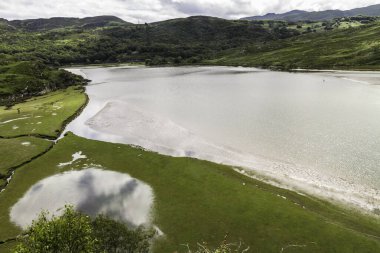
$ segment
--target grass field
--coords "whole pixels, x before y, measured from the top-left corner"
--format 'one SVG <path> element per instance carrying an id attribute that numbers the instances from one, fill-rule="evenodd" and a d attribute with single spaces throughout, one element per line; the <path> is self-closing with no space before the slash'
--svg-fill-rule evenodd
<path id="1" fill-rule="evenodd" d="M 4 107 L 0 107 L 0 136 L 8 138 L 13 137 L 33 135 L 36 136 L 42 136 L 52 138 L 56 138 L 59 134 L 66 121 L 67 121 L 85 104 L 86 96 L 81 88 L 70 87 L 69 89 L 56 91 L 40 97 L 36 97 L 23 103 L 14 105 L 11 109 L 7 109 Z"/>
<path id="2" fill-rule="evenodd" d="M 0 186 L 5 182 L 5 177 L 9 176 L 10 170 L 12 168 L 20 165 L 30 160 L 49 149 L 53 144 L 51 141 L 45 140 L 40 138 L 32 137 L 19 137 L 21 138 L 5 139 L 0 139 L 0 177 L 3 178 L 3 183 L 0 178 L 0 185 Z"/>
<path id="3" fill-rule="evenodd" d="M 295 244 L 305 246 L 299 247 L 288 247 L 284 252 L 366 252 L 371 253 L 380 251 L 380 225 L 379 220 L 337 207 L 320 200 L 270 186 L 237 173 L 230 167 L 190 158 L 172 158 L 125 145 L 107 143 L 85 139 L 70 134 L 55 145 L 53 149 L 38 159 L 17 170 L 10 185 L 0 196 L 0 240 L 16 236 L 21 231 L 9 222 L 9 209 L 33 184 L 46 177 L 67 170 L 84 168 L 86 164 L 94 164 L 107 169 L 126 173 L 149 184 L 153 188 L 155 196 L 154 213 L 154 222 L 166 235 L 154 244 L 154 252 L 181 252 L 185 250 L 184 244 L 196 245 L 197 242 L 207 241 L 211 245 L 217 245 L 227 233 L 230 241 L 237 242 L 241 240 L 255 252 L 281 252 L 282 248 Z M 80 151 L 88 157 L 63 168 L 58 167 L 58 163 L 71 161 L 71 154 Z M 2 245 L 0 252 L 10 252 L 5 248 L 10 246 Z"/>

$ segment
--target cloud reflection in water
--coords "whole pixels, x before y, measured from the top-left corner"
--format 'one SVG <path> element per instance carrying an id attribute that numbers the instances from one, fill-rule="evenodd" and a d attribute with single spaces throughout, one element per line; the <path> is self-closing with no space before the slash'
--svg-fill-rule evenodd
<path id="1" fill-rule="evenodd" d="M 29 189 L 26 193 L 11 209 L 11 221 L 23 228 L 27 228 L 43 209 L 55 214 L 60 214 L 57 210 L 66 204 L 70 204 L 74 205 L 76 209 L 89 215 L 94 216 L 101 213 L 134 226 L 145 224 L 150 222 L 150 213 L 153 201 L 153 196 L 152 189 L 146 184 L 129 176 L 129 175 L 111 171 L 107 171 L 93 168 L 79 171 L 71 171 L 49 177 L 40 181 Z"/>

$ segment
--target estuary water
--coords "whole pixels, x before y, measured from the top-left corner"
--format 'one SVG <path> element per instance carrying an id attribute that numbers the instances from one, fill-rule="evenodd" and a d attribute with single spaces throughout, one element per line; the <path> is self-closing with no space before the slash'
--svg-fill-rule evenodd
<path id="1" fill-rule="evenodd" d="M 293 73 L 275 72 L 250 68 L 208 67 L 149 68 L 137 67 L 100 67 L 93 68 L 69 69 L 75 73 L 80 73 L 93 82 L 86 88 L 90 101 L 83 113 L 65 129 L 85 138 L 136 145 L 171 156 L 187 156 L 242 167 L 248 174 L 251 170 L 257 176 L 295 190 L 318 195 L 369 210 L 374 210 L 380 207 L 380 85 L 380 72 L 339 72 Z"/>

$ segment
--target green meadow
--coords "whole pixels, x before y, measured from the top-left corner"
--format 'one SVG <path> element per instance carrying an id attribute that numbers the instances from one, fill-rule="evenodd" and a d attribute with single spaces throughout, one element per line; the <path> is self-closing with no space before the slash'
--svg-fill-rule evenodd
<path id="1" fill-rule="evenodd" d="M 41 136 L 54 139 L 58 136 L 67 121 L 75 115 L 76 111 L 80 109 L 85 103 L 87 99 L 82 87 L 70 87 L 65 90 L 61 90 L 50 93 L 46 95 L 32 98 L 23 103 L 17 104 L 8 109 L 5 107 L 0 107 L 0 136 L 6 138 L 31 135 L 36 136 Z"/>
<path id="2" fill-rule="evenodd" d="M 14 168 L 33 159 L 42 153 L 47 151 L 53 144 L 52 142 L 44 139 L 33 137 L 19 137 L 21 138 L 4 139 L 0 139 L 0 152 L 2 159 L 0 159 L 0 186 L 5 183 L 6 178 L 10 176 L 12 168 Z"/>

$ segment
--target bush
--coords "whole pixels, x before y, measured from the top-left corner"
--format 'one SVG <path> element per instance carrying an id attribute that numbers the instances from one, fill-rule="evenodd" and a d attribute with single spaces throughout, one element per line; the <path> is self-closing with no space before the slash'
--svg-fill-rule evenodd
<path id="1" fill-rule="evenodd" d="M 49 253 L 106 253 L 127 252 L 131 253 L 135 252 L 144 253 L 149 251 L 151 241 L 155 234 L 154 230 L 148 230 L 143 228 L 129 229 L 125 224 L 110 219 L 104 216 L 99 216 L 93 219 L 88 216 L 76 211 L 70 206 L 66 206 L 61 216 L 52 216 L 45 212 L 41 213 L 38 219 L 33 222 L 24 235 L 20 237 L 20 243 L 16 248 L 15 253 L 34 253 L 38 252 Z"/>
<path id="2" fill-rule="evenodd" d="M 155 236 L 155 230 L 146 230 L 140 227 L 134 230 L 129 229 L 125 224 L 112 220 L 102 215 L 96 218 L 93 222 L 92 225 L 94 233 L 94 237 L 97 238 L 96 244 L 96 252 L 134 252 L 145 253 L 149 252 L 150 244 L 151 239 Z"/>

